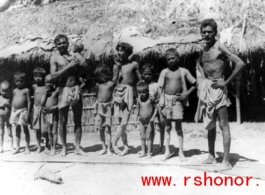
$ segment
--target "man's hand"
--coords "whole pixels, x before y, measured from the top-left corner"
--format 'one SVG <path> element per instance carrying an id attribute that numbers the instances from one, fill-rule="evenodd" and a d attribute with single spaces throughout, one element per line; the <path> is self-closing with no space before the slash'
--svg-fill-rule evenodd
<path id="1" fill-rule="evenodd" d="M 119 67 L 121 67 L 121 61 L 120 57 L 116 54 L 115 55 L 115 59 L 114 57 L 115 64 Z"/>
<path id="2" fill-rule="evenodd" d="M 212 88 L 216 89 L 219 88 L 223 89 L 226 85 L 226 82 L 223 80 L 213 80 L 213 84 L 212 85 L 211 84 Z"/>
<path id="3" fill-rule="evenodd" d="M 76 56 L 75 56 L 68 65 L 69 66 L 74 67 L 81 64 L 80 58 L 79 60 Z"/>
<path id="4" fill-rule="evenodd" d="M 187 99 L 188 95 L 189 97 L 189 92 L 187 91 L 185 92 L 183 92 L 178 98 L 177 96 L 177 100 L 182 101 L 186 99 Z"/>

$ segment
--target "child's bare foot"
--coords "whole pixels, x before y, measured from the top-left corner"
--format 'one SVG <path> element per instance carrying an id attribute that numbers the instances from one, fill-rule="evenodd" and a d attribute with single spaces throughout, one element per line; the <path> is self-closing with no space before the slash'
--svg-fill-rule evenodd
<path id="1" fill-rule="evenodd" d="M 145 158 L 150 159 L 152 158 L 152 154 L 147 154 L 147 157 Z"/>
<path id="2" fill-rule="evenodd" d="M 108 156 L 112 156 L 112 153 L 109 149 L 109 152 L 108 150 L 106 155 Z"/>
<path id="3" fill-rule="evenodd" d="M 119 152 L 119 156 L 124 156 L 128 154 L 129 152 L 129 148 L 128 147 L 124 147 L 123 151 L 120 153 Z"/>
<path id="4" fill-rule="evenodd" d="M 187 160 L 183 153 L 179 153 L 179 158 L 181 162 L 183 162 L 187 161 Z"/>
<path id="5" fill-rule="evenodd" d="M 41 147 L 37 147 L 36 153 L 40 153 L 41 151 Z"/>
<path id="6" fill-rule="evenodd" d="M 231 170 L 232 168 L 231 164 L 228 162 L 223 162 L 219 164 L 218 165 L 214 170 L 214 172 L 218 172 L 222 171 Z"/>
<path id="7" fill-rule="evenodd" d="M 208 158 L 202 161 L 202 164 L 217 164 L 217 163 L 216 159 L 212 156 L 209 156 Z"/>
<path id="8" fill-rule="evenodd" d="M 66 150 L 66 148 L 62 148 L 62 150 L 60 154 L 62 157 L 65 157 L 67 153 Z"/>
<path id="9" fill-rule="evenodd" d="M 140 155 L 137 157 L 141 158 L 146 156 L 146 153 L 144 151 L 140 151 L 138 154 Z"/>
<path id="10" fill-rule="evenodd" d="M 75 152 L 76 155 L 87 156 L 87 154 L 86 153 L 81 150 L 83 149 L 76 149 Z"/>
<path id="11" fill-rule="evenodd" d="M 113 146 L 112 146 L 115 153 L 116 154 L 120 154 L 121 153 L 121 149 L 120 151 L 119 148 L 117 146 L 113 144 Z"/>
<path id="12" fill-rule="evenodd" d="M 165 153 L 162 159 L 162 161 L 165 161 L 170 158 L 170 153 Z"/>
<path id="13" fill-rule="evenodd" d="M 107 151 L 103 149 L 99 151 L 98 154 L 98 155 L 102 155 L 106 153 Z"/>
<path id="14" fill-rule="evenodd" d="M 20 152 L 20 149 L 18 148 L 14 150 L 12 154 L 16 154 Z"/>
<path id="15" fill-rule="evenodd" d="M 45 147 L 45 151 L 44 149 L 45 154 L 49 154 L 50 151 L 48 147 Z"/>
<path id="16" fill-rule="evenodd" d="M 27 154 L 30 154 L 30 152 L 29 148 L 25 148 L 25 152 L 23 153 Z"/>
<path id="17" fill-rule="evenodd" d="M 49 153 L 50 156 L 54 156 L 55 154 L 55 150 L 53 149 L 51 149 Z"/>

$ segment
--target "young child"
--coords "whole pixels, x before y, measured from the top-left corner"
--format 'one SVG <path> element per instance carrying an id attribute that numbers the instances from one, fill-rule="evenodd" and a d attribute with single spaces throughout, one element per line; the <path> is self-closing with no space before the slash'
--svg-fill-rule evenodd
<path id="1" fill-rule="evenodd" d="M 11 149 L 12 151 L 13 149 L 13 139 L 12 135 L 11 126 L 9 122 L 10 113 L 11 107 L 10 83 L 6 80 L 5 80 L 0 83 L 0 153 L 4 152 L 3 151 L 3 149 L 5 125 L 6 123 L 6 126 L 8 133 Z"/>
<path id="2" fill-rule="evenodd" d="M 48 153 L 49 144 L 48 135 L 46 127 L 46 111 L 45 106 L 47 98 L 49 91 L 48 91 L 46 86 L 45 85 L 45 78 L 46 72 L 43 68 L 39 67 L 36 67 L 33 72 L 35 84 L 33 85 L 32 90 L 33 88 L 34 98 L 33 111 L 32 128 L 36 131 L 37 148 L 36 152 L 39 153 L 41 152 L 41 137 L 44 136 L 46 140 L 45 153 Z"/>
<path id="3" fill-rule="evenodd" d="M 153 79 L 154 73 L 154 67 L 152 64 L 146 63 L 148 64 L 143 65 L 141 71 L 142 78 L 145 82 L 149 84 L 149 92 L 150 98 L 158 104 L 160 96 L 159 91 L 159 87 L 157 83 L 153 81 L 155 80 Z M 157 116 L 160 133 L 160 146 L 158 150 L 159 155 L 162 151 L 164 143 L 164 133 L 165 123 L 162 116 L 161 117 L 160 112 Z M 154 136 L 155 135 L 153 132 L 152 139 L 152 144 L 153 146 Z"/>
<path id="4" fill-rule="evenodd" d="M 10 124 L 14 125 L 15 127 L 15 139 L 16 147 L 13 153 L 14 154 L 15 154 L 19 153 L 20 149 L 20 144 L 21 130 L 23 129 L 25 136 L 26 145 L 25 148 L 25 154 L 29 154 L 30 152 L 29 146 L 30 138 L 28 127 L 29 115 L 30 110 L 31 106 L 30 95 L 30 91 L 26 86 L 26 74 L 23 72 L 16 72 L 14 75 L 14 82 L 16 86 L 16 87 L 13 91 L 12 107 L 10 119 Z"/>
<path id="5" fill-rule="evenodd" d="M 129 149 L 128 145 L 126 129 L 132 108 L 134 99 L 134 92 L 133 88 L 137 82 L 141 81 L 141 77 L 139 68 L 139 64 L 137 62 L 130 59 L 130 56 L 133 52 L 133 48 L 130 44 L 126 43 L 118 43 L 116 49 L 118 54 L 115 63 L 116 63 L 113 67 L 113 81 L 116 86 L 117 83 L 117 87 L 114 89 L 113 96 L 114 117 L 118 118 L 118 123 L 119 123 L 115 137 L 114 137 L 112 146 L 116 154 L 123 156 L 129 153 Z M 122 153 L 117 146 L 117 143 L 120 137 L 122 137 L 122 141 L 124 146 Z"/>
<path id="6" fill-rule="evenodd" d="M 146 141 L 147 143 L 147 157 L 150 158 L 152 157 L 151 151 L 152 149 L 152 136 L 154 133 L 154 121 L 155 117 L 157 114 L 157 109 L 156 102 L 151 100 L 149 96 L 149 84 L 142 81 L 137 84 L 138 99 L 137 100 L 137 108 L 138 112 L 137 116 L 139 116 L 140 125 L 141 145 L 141 150 L 142 150 L 139 156 L 139 157 L 143 157 L 146 156 Z"/>
<path id="7" fill-rule="evenodd" d="M 95 110 L 94 114 L 95 126 L 99 129 L 102 146 L 102 150 L 97 154 L 102 155 L 106 153 L 108 154 L 106 155 L 112 155 L 111 150 L 111 136 L 112 114 L 112 95 L 114 87 L 112 80 L 111 72 L 109 68 L 105 65 L 101 66 L 99 66 L 95 71 L 95 75 L 98 80 L 96 84 L 96 93 L 97 101 L 95 104 Z M 107 147 L 106 149 L 105 136 L 105 132 L 107 135 Z"/>
<path id="8" fill-rule="evenodd" d="M 58 106 L 58 92 L 59 94 L 58 88 L 55 88 L 53 84 L 52 84 L 47 81 L 51 80 L 51 76 L 50 74 L 45 77 L 45 83 L 46 87 L 49 92 L 47 98 L 46 105 L 45 103 L 46 113 L 46 127 L 49 134 L 49 138 L 51 149 L 49 153 L 50 156 L 55 155 L 55 151 L 58 139 L 58 121 L 59 117 Z"/>
<path id="9" fill-rule="evenodd" d="M 161 72 L 158 83 L 161 91 L 161 95 L 159 104 L 160 104 L 161 113 L 163 116 L 166 123 L 166 131 L 165 129 L 166 137 L 165 142 L 166 150 L 163 159 L 164 161 L 170 157 L 169 145 L 170 141 L 170 133 L 172 126 L 175 126 L 175 130 L 176 130 L 179 143 L 179 156 L 181 161 L 185 161 L 185 157 L 183 151 L 183 138 L 182 125 L 183 113 L 184 111 L 183 106 L 187 105 L 187 98 L 190 94 L 192 92 L 196 89 L 196 81 L 194 77 L 190 73 L 187 69 L 179 67 L 179 56 L 175 48 L 171 48 L 166 51 L 165 55 L 168 67 Z M 187 91 L 186 80 L 191 84 L 191 88 Z"/>

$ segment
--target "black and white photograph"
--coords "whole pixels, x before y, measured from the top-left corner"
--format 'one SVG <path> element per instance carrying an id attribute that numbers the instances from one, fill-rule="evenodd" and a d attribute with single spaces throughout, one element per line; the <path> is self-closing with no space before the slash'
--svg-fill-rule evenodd
<path id="1" fill-rule="evenodd" d="M 265 0 L 73 0 L 0 0 L 0 195 L 118 195 L 122 194 L 131 195 L 139 194 L 150 195 L 162 194 L 175 195 L 227 194 L 260 195 L 265 193 L 265 96 Z"/>

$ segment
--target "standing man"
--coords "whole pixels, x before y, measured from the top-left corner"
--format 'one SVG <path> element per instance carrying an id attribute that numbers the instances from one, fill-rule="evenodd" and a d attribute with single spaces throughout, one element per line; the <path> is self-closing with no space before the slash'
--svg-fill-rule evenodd
<path id="1" fill-rule="evenodd" d="M 65 157 L 67 153 L 66 142 L 66 137 L 67 131 L 66 127 L 68 118 L 68 113 L 70 105 L 71 105 L 73 113 L 75 126 L 74 130 L 75 136 L 75 154 L 80 155 L 85 155 L 85 154 L 80 147 L 81 138 L 82 134 L 81 122 L 83 105 L 82 100 L 82 96 L 80 92 L 80 84 L 79 80 L 80 76 L 83 76 L 84 72 L 83 66 L 80 65 L 80 60 L 75 57 L 71 56 L 68 52 L 68 48 L 69 44 L 67 36 L 62 34 L 60 34 L 55 37 L 54 42 L 58 52 L 54 53 L 50 61 L 50 68 L 51 78 L 49 82 L 56 82 L 59 90 L 58 105 L 59 110 L 60 126 L 59 133 L 62 144 L 62 148 L 61 155 Z"/>
<path id="2" fill-rule="evenodd" d="M 217 23 L 212 19 L 208 19 L 203 21 L 200 28 L 202 37 L 205 42 L 201 55 L 200 60 L 197 66 L 197 76 L 199 84 L 199 97 L 202 104 L 202 109 L 203 119 L 205 127 L 208 131 L 208 139 L 209 155 L 207 159 L 202 162 L 205 164 L 216 164 L 215 153 L 216 127 L 216 120 L 218 119 L 220 128 L 222 131 L 223 136 L 223 140 L 224 154 L 222 163 L 218 167 L 216 171 L 228 170 L 232 168 L 231 164 L 229 162 L 229 157 L 231 140 L 230 129 L 228 121 L 228 116 L 227 107 L 230 103 L 227 96 L 227 86 L 238 74 L 245 66 L 245 63 L 237 56 L 230 51 L 223 45 L 218 42 L 215 38 L 217 34 Z M 224 72 L 226 64 L 224 60 L 228 59 L 234 63 L 235 67 L 232 73 L 227 80 L 224 80 Z"/>

